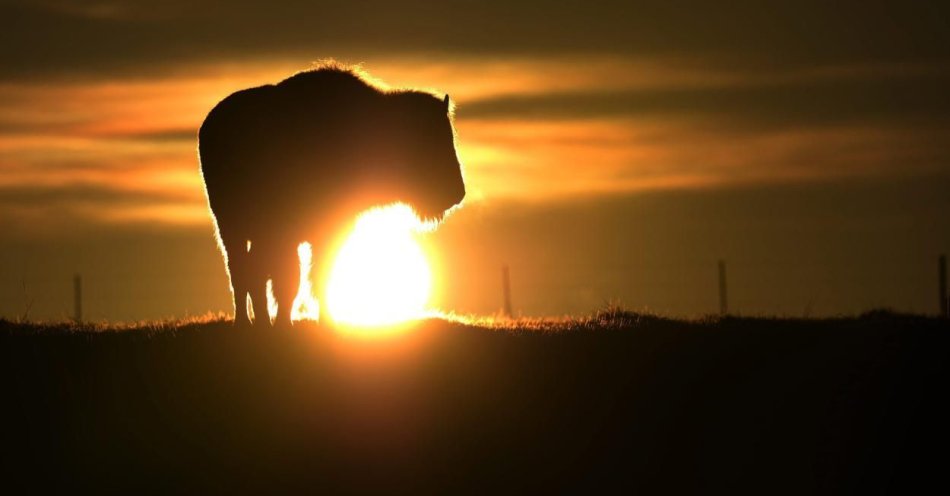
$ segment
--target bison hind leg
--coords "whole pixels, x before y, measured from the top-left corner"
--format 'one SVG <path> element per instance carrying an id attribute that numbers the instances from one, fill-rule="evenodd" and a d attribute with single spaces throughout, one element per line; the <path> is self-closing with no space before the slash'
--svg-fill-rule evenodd
<path id="1" fill-rule="evenodd" d="M 255 326 L 262 327 L 270 326 L 270 318 L 268 304 L 267 284 L 270 259 L 267 252 L 257 245 L 252 243 L 249 255 L 249 261 L 247 275 L 248 291 L 250 296 L 253 315 L 254 317 L 253 322 Z"/>
<path id="2" fill-rule="evenodd" d="M 250 322 L 248 317 L 247 306 L 249 264 L 249 259 L 247 249 L 247 241 L 234 237 L 222 238 L 222 243 L 227 261 L 229 275 L 231 284 L 234 315 L 234 324 L 238 326 L 247 326 Z"/>
<path id="3" fill-rule="evenodd" d="M 285 325 L 290 323 L 294 304 L 300 285 L 300 271 L 299 258 L 296 244 L 289 243 L 275 253 L 272 275 L 273 291 L 277 306 L 276 323 Z"/>

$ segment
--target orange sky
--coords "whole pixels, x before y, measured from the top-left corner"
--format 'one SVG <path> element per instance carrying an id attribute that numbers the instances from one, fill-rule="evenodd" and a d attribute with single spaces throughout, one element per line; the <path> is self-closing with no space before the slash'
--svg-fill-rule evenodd
<path id="1" fill-rule="evenodd" d="M 0 226 L 5 234 L 0 249 L 9 261 L 0 276 L 0 315 L 11 315 L 22 305 L 19 284 L 33 265 L 31 242 L 94 246 L 93 239 L 146 230 L 174 238 L 177 246 L 211 229 L 195 154 L 197 126 L 215 103 L 237 89 L 275 82 L 327 56 L 362 65 L 373 76 L 396 87 L 422 87 L 448 92 L 457 105 L 456 122 L 470 196 L 443 237 L 444 252 L 472 249 L 493 231 L 481 222 L 508 208 L 532 213 L 511 237 L 546 225 L 563 205 L 603 205 L 592 211 L 590 244 L 631 248 L 654 234 L 640 230 L 615 236 L 596 230 L 600 218 L 638 218 L 612 202 L 620 198 L 664 198 L 657 223 L 684 221 L 672 213 L 679 194 L 720 195 L 711 205 L 727 204 L 732 191 L 780 191 L 797 210 L 801 222 L 810 224 L 819 198 L 883 184 L 888 194 L 919 203 L 886 207 L 926 237 L 912 257 L 929 260 L 948 247 L 939 210 L 926 191 L 944 184 L 950 176 L 946 88 L 950 80 L 946 36 L 932 20 L 938 13 L 907 9 L 882 12 L 823 6 L 744 6 L 718 11 L 697 4 L 692 12 L 669 11 L 662 2 L 609 2 L 585 7 L 514 2 L 509 7 L 408 3 L 398 12 L 384 2 L 355 14 L 345 6 L 280 6 L 267 10 L 245 0 L 224 6 L 216 2 L 14 2 L 0 10 L 10 40 L 0 62 Z M 525 314 L 569 313 L 614 298 L 679 314 L 710 312 L 714 306 L 665 288 L 660 296 L 642 287 L 593 282 L 616 274 L 617 266 L 597 263 L 552 282 L 541 275 L 598 251 L 582 247 L 575 253 L 565 250 L 528 280 L 533 295 L 522 300 Z M 468 255 L 490 275 L 445 297 L 462 311 L 496 311 L 494 273 L 501 263 L 544 248 L 525 239 L 521 246 Z M 846 302 L 830 299 L 824 312 L 850 311 L 895 301 L 908 308 L 928 309 L 923 282 L 891 291 L 871 291 Z M 857 196 L 862 208 L 841 204 L 842 225 L 804 242 L 835 245 L 848 229 L 881 216 L 875 196 Z M 111 309 L 103 302 L 102 318 L 181 314 L 181 303 Z M 56 271 L 100 271 L 92 261 L 114 257 L 91 247 L 79 258 L 64 257 Z M 222 310 L 220 279 L 202 285 L 210 295 L 187 311 Z M 579 283 L 589 295 L 557 308 L 545 303 Z M 729 250 L 693 247 L 687 258 L 715 260 Z M 745 222 L 768 213 L 751 199 L 738 214 Z M 797 288 L 791 308 L 803 306 L 814 280 Z M 748 307 L 780 312 L 784 307 L 762 303 L 784 297 L 775 293 Z M 213 247 L 200 246 L 202 266 L 213 266 Z M 893 239 L 897 234 L 882 222 L 873 239 Z M 797 248 L 785 246 L 777 258 L 795 260 Z M 675 252 L 657 264 L 677 268 Z M 816 258 L 814 273 L 832 271 Z M 53 281 L 60 276 L 44 272 L 35 279 Z M 57 316 L 58 303 L 51 303 L 45 314 Z M 142 278 L 144 273 L 108 276 Z"/>
<path id="2" fill-rule="evenodd" d="M 751 88 L 780 83 L 894 76 L 896 69 L 876 67 L 790 73 L 744 75 L 606 58 L 554 58 L 547 60 L 430 61 L 389 59 L 362 62 L 372 75 L 396 87 L 428 87 L 449 92 L 456 101 L 461 154 L 469 180 L 470 201 L 509 199 L 543 201 L 551 198 L 678 188 L 698 188 L 746 184 L 837 179 L 895 174 L 892 164 L 901 163 L 901 176 L 925 175 L 942 170 L 944 154 L 934 131 L 903 128 L 888 122 L 837 123 L 826 126 L 783 126 L 763 129 L 723 130 L 723 123 L 703 114 L 585 115 L 534 116 L 514 112 L 468 116 L 467 108 L 502 100 L 571 93 L 710 90 Z M 253 62 L 180 68 L 157 76 L 36 85 L 32 82 L 0 84 L 0 124 L 6 131 L 0 138 L 0 157 L 4 170 L 0 185 L 4 189 L 90 187 L 142 198 L 119 214 L 108 202 L 98 207 L 93 200 L 81 206 L 94 220 L 124 222 L 207 223 L 201 184 L 196 169 L 194 133 L 209 108 L 226 95 L 241 88 L 278 81 L 309 63 L 274 63 Z M 17 212 L 6 212 L 15 222 Z"/>

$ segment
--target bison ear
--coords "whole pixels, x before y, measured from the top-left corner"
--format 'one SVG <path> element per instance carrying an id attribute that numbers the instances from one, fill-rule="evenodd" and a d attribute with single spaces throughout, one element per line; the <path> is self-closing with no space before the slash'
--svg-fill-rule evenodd
<path id="1" fill-rule="evenodd" d="M 443 101 L 446 111 L 448 111 L 450 107 L 450 98 L 448 94 L 446 94 Z"/>

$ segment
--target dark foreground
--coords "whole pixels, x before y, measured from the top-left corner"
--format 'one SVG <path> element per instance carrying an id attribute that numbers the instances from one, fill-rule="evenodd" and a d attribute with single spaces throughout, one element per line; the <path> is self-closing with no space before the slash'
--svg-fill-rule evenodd
<path id="1" fill-rule="evenodd" d="M 563 332 L 489 330 L 436 321 L 421 324 L 409 334 L 373 340 L 346 337 L 314 325 L 274 331 L 237 330 L 221 323 L 187 325 L 171 331 L 69 332 L 0 322 L 2 466 L 6 488 L 25 483 L 33 493 L 44 487 L 146 492 L 383 492 L 514 493 L 643 490 L 666 493 L 740 491 L 766 494 L 942 492 L 949 485 L 945 477 L 950 410 L 948 406 L 948 321 L 877 313 L 854 319 L 812 321 L 740 319 L 689 323 L 616 313 Z"/>

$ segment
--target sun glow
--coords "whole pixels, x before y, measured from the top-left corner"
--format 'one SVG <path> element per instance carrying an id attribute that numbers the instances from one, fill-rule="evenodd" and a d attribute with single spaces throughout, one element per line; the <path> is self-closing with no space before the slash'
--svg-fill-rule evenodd
<path id="1" fill-rule="evenodd" d="M 411 208 L 402 203 L 370 210 L 360 216 L 336 255 L 327 279 L 325 308 L 333 321 L 348 325 L 373 327 L 397 324 L 422 317 L 429 301 L 432 285 L 432 273 L 425 253 L 415 236 L 418 231 L 425 230 L 428 226 L 420 221 Z"/>
<path id="2" fill-rule="evenodd" d="M 295 321 L 302 320 L 319 320 L 320 312 L 320 307 L 314 293 L 310 277 L 312 268 L 312 244 L 304 242 L 298 246 L 298 256 L 300 267 L 300 284 L 297 295 L 293 303 L 293 307 L 291 311 L 291 319 Z"/>

